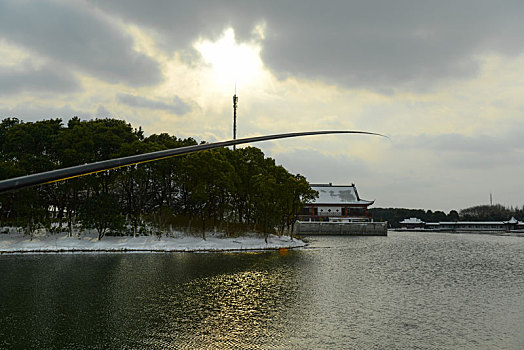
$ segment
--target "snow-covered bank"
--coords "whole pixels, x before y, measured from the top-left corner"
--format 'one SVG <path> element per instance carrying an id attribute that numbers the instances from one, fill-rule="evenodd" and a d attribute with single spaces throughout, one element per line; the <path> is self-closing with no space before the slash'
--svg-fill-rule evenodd
<path id="1" fill-rule="evenodd" d="M 68 237 L 62 234 L 31 237 L 21 234 L 14 234 L 0 234 L 0 254 L 7 253 L 54 252 L 123 252 L 127 251 L 160 252 L 188 252 L 207 251 L 211 252 L 226 251 L 265 250 L 302 247 L 306 245 L 303 241 L 284 236 L 269 235 L 267 245 L 264 238 L 254 234 L 233 238 L 223 238 L 212 233 L 207 234 L 206 241 L 199 237 L 180 235 L 174 237 L 168 237 L 140 236 L 135 238 L 126 236 L 120 237 L 105 236 L 100 242 L 95 235 L 88 234 L 77 237 Z"/>

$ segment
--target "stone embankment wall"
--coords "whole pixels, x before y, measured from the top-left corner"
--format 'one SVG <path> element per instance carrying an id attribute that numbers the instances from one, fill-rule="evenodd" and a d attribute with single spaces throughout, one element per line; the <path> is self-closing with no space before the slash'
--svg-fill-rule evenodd
<path id="1" fill-rule="evenodd" d="M 387 222 L 377 222 L 355 223 L 316 222 L 296 222 L 294 229 L 294 233 L 300 236 L 309 235 L 344 235 L 367 236 L 387 236 Z"/>

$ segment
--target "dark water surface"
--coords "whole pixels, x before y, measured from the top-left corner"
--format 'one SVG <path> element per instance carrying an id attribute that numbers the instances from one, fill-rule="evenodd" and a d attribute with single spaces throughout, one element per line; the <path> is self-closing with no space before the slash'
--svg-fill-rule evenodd
<path id="1" fill-rule="evenodd" d="M 112 254 L 0 255 L 0 348 L 130 349 L 201 348 L 354 349 L 524 349 L 524 238 L 481 235 L 393 233 L 386 237 L 312 237 L 310 248 L 290 252 L 284 256 L 277 252 L 196 254 L 188 253 L 151 254 Z"/>

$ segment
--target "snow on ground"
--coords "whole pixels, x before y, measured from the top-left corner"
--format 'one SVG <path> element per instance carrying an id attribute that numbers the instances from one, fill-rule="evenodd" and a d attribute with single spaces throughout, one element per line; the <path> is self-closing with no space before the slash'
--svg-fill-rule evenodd
<path id="1" fill-rule="evenodd" d="M 231 251 L 260 250 L 302 247 L 306 245 L 303 241 L 284 236 L 269 235 L 267 245 L 263 237 L 252 234 L 234 238 L 223 238 L 221 234 L 207 233 L 205 241 L 200 237 L 176 234 L 172 237 L 140 236 L 135 238 L 128 236 L 115 237 L 106 235 L 100 242 L 95 234 L 88 234 L 70 237 L 66 234 L 42 235 L 31 237 L 18 233 L 9 234 L 0 234 L 0 253 L 43 252 L 113 252 L 136 251 L 154 252 L 158 251 L 169 252 L 183 252 L 206 251 L 212 252 L 221 251 Z"/>

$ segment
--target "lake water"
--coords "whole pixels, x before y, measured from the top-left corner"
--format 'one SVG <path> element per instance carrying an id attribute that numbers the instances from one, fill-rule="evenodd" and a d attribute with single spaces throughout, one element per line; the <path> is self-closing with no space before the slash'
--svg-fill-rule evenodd
<path id="1" fill-rule="evenodd" d="M 408 233 L 390 232 L 389 237 L 310 237 L 310 248 L 287 252 L 229 253 L 198 254 L 194 253 L 120 254 L 0 255 L 0 348 L 122 349 L 209 348 L 334 349 L 524 349 L 524 238 L 473 234 Z"/>

